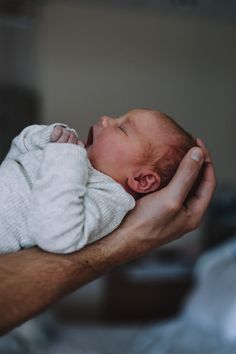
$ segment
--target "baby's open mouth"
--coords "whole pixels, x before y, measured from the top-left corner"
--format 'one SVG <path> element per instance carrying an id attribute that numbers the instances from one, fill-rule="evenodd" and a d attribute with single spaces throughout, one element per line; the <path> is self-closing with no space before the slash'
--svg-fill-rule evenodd
<path id="1" fill-rule="evenodd" d="M 93 143 L 93 127 L 90 127 L 88 135 L 87 140 L 85 143 L 85 148 L 86 148 L 92 145 Z"/>

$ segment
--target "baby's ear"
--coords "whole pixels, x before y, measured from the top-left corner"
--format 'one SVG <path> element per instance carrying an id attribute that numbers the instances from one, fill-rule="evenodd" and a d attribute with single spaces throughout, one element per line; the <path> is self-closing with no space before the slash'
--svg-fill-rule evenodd
<path id="1" fill-rule="evenodd" d="M 150 169 L 148 168 L 142 168 L 137 172 L 129 177 L 128 176 L 127 184 L 128 182 L 128 187 L 133 191 L 140 194 L 146 194 L 157 190 L 160 185 L 161 181 L 161 179 L 159 175 Z"/>

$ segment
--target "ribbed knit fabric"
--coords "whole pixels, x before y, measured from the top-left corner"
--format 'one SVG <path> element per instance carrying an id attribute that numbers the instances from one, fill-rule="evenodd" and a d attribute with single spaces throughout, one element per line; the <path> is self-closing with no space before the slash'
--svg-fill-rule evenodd
<path id="1" fill-rule="evenodd" d="M 0 253 L 7 253 L 36 245 L 47 251 L 59 253 L 66 253 L 75 251 L 96 240 L 108 234 L 119 226 L 126 213 L 135 206 L 134 198 L 125 191 L 123 187 L 111 178 L 96 170 L 92 167 L 88 159 L 86 150 L 79 145 L 62 143 L 50 143 L 50 136 L 55 125 L 61 125 L 69 129 L 66 125 L 58 123 L 49 126 L 35 125 L 25 128 L 13 141 L 9 152 L 0 168 Z"/>

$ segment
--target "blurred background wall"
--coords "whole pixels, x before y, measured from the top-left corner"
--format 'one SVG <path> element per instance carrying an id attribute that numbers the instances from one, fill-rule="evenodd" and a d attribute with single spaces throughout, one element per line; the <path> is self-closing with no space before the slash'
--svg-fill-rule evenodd
<path id="1" fill-rule="evenodd" d="M 5 62 L 4 58 L 5 59 L 4 55 L 1 55 L 0 58 L 0 77 L 3 81 L 4 79 L 4 69 L 6 65 Z M 0 46 L 3 51 L 4 45 L 4 30 L 3 26 L 0 26 Z"/>
<path id="2" fill-rule="evenodd" d="M 236 183 L 236 167 L 234 161 L 234 134 L 236 122 L 234 118 L 236 70 L 236 24 L 233 18 L 221 16 L 193 16 L 187 12 L 161 11 L 156 6 L 144 6 L 145 2 L 150 5 L 150 1 L 120 3 L 115 1 L 110 2 L 102 1 L 45 1 L 15 0 L 7 1 L 1 0 L 0 5 L 0 46 L 1 50 L 0 63 L 0 84 L 32 91 L 40 103 L 36 120 L 47 123 L 55 121 L 64 121 L 78 130 L 81 137 L 85 137 L 89 126 L 96 121 L 101 114 L 110 114 L 116 116 L 134 107 L 151 107 L 165 111 L 192 133 L 203 138 L 211 150 L 215 161 L 219 183 Z M 198 1 L 171 1 L 170 3 L 194 4 L 197 10 Z M 214 6 L 212 2 L 212 12 L 217 11 L 218 0 Z M 14 120 L 18 120 L 16 112 Z"/>
<path id="3" fill-rule="evenodd" d="M 236 22 L 213 18 L 198 18 L 183 16 L 178 16 L 137 8 L 89 6 L 68 2 L 69 3 L 50 4 L 42 8 L 39 24 L 37 40 L 37 54 L 38 66 L 36 86 L 40 93 L 43 105 L 42 120 L 47 123 L 55 121 L 65 121 L 76 128 L 84 137 L 89 126 L 102 114 L 118 115 L 134 107 L 151 107 L 165 111 L 196 136 L 202 137 L 211 150 L 215 160 L 219 182 L 228 182 L 236 184 L 236 165 L 234 159 L 236 123 L 235 116 L 236 65 Z"/>
<path id="4" fill-rule="evenodd" d="M 21 6 L 16 7 L 17 3 L 12 1 L 6 2 L 0 1 L 0 49 L 1 53 L 0 58 L 0 119 L 1 123 L 0 140 L 0 160 L 2 160 L 9 148 L 11 140 L 26 126 L 37 122 L 40 118 L 40 102 L 39 97 L 36 91 L 35 74 L 37 70 L 35 66 L 36 61 L 34 54 L 36 53 L 35 48 L 37 45 L 35 33 L 36 27 L 31 17 L 33 14 L 25 12 L 24 1 Z"/>

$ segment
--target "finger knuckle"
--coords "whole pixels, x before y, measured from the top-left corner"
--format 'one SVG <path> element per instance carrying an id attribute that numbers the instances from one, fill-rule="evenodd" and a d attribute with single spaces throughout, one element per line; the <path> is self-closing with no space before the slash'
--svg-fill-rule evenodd
<path id="1" fill-rule="evenodd" d="M 58 137 L 62 134 L 62 128 L 60 126 L 56 126 L 53 130 L 53 134 Z"/>
<path id="2" fill-rule="evenodd" d="M 57 126 L 55 126 L 53 130 L 55 131 L 53 132 L 60 132 L 62 128 L 63 127 Z"/>
<path id="3" fill-rule="evenodd" d="M 175 200 L 169 200 L 167 203 L 167 209 L 170 211 L 174 212 L 178 211 L 179 207 L 180 209 L 179 203 Z"/>

